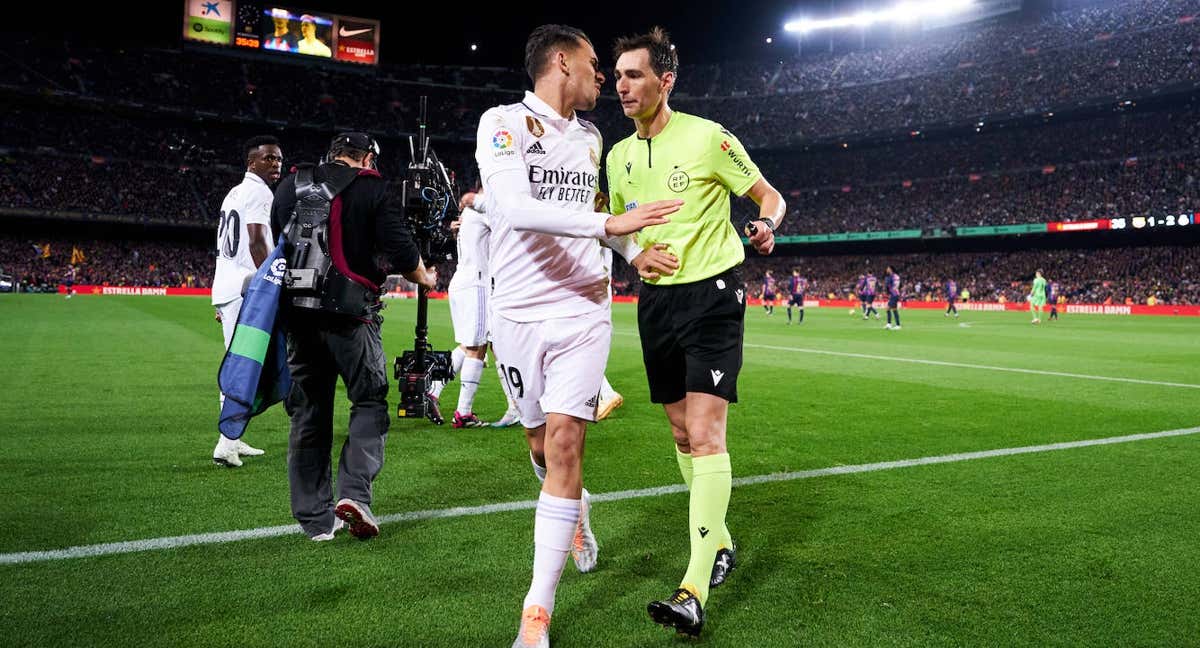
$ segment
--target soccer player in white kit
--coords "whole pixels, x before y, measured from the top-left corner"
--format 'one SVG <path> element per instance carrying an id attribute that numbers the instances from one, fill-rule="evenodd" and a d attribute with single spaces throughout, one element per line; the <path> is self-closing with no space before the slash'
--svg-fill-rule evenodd
<path id="1" fill-rule="evenodd" d="M 217 255 L 215 275 L 212 284 L 212 303 L 216 309 L 216 319 L 222 324 L 225 348 L 228 352 L 243 300 L 242 295 L 243 285 L 275 248 L 271 237 L 270 212 L 273 196 L 272 187 L 281 177 L 282 155 L 278 139 L 272 136 L 256 136 L 246 141 L 243 146 L 247 169 L 242 182 L 231 189 L 222 203 L 217 237 Z M 264 451 L 251 447 L 240 440 L 232 440 L 221 435 L 213 452 L 214 464 L 235 468 L 242 465 L 240 457 L 262 455 Z M 221 393 L 220 400 L 223 405 L 225 396 Z"/>
<path id="2" fill-rule="evenodd" d="M 490 227 L 487 216 L 467 206 L 462 210 L 457 231 L 457 267 L 447 289 L 455 340 L 459 345 L 452 354 L 452 364 L 455 372 L 460 378 L 459 399 L 453 417 L 453 428 L 483 427 L 487 425 L 473 413 L 473 401 L 480 381 L 489 340 L 489 319 L 488 294 L 490 287 L 490 276 L 487 265 L 489 249 Z M 501 420 L 502 426 L 511 425 L 519 419 L 514 402 L 509 399 L 509 410 Z M 445 383 L 439 383 L 431 394 L 436 400 Z"/>
<path id="3" fill-rule="evenodd" d="M 484 113 L 479 124 L 476 153 L 492 228 L 489 267 L 494 284 L 491 300 L 493 345 L 510 396 L 515 399 L 532 445 L 540 441 L 546 460 L 546 474 L 535 515 L 533 575 L 514 647 L 549 647 L 548 631 L 557 584 L 578 528 L 582 510 L 582 460 L 586 423 L 595 419 L 599 390 L 611 340 L 611 313 L 607 272 L 598 240 L 617 251 L 643 273 L 671 272 L 674 259 L 658 248 L 642 250 L 629 235 L 648 226 L 668 222 L 667 215 L 677 211 L 682 201 L 651 202 L 617 217 L 594 212 L 593 202 L 598 186 L 602 141 L 597 129 L 574 113 L 594 108 L 604 79 L 592 44 L 580 30 L 560 25 L 544 25 L 534 30 L 526 44 L 526 67 L 535 87 L 520 103 L 495 107 Z"/>

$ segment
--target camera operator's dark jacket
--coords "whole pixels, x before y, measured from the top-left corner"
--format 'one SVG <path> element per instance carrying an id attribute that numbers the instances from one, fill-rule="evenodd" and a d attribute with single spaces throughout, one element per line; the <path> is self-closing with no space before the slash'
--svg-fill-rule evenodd
<path id="1" fill-rule="evenodd" d="M 329 235 L 331 252 L 335 267 L 354 281 L 376 290 L 383 284 L 388 273 L 375 260 L 381 255 L 391 267 L 386 269 L 393 273 L 406 273 L 416 269 L 420 260 L 419 250 L 404 219 L 399 199 L 389 199 L 385 181 L 376 170 L 351 167 L 339 161 L 315 167 L 314 182 L 320 183 L 329 180 L 348 180 L 350 176 L 356 176 L 346 189 L 335 197 L 330 212 Z M 296 201 L 295 172 L 281 181 L 276 189 L 271 211 L 272 228 L 276 238 L 290 220 Z"/>

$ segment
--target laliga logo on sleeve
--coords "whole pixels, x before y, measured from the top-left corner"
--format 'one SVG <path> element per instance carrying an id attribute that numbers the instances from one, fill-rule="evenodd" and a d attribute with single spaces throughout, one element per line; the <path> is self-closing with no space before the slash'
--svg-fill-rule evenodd
<path id="1" fill-rule="evenodd" d="M 492 143 L 495 157 L 510 156 L 515 154 L 514 145 L 514 139 L 511 133 L 505 129 L 500 129 L 493 134 Z"/>
<path id="2" fill-rule="evenodd" d="M 492 139 L 493 147 L 499 150 L 502 150 L 511 148 L 513 144 L 513 139 L 511 134 L 507 130 L 501 129 L 494 134 Z"/>

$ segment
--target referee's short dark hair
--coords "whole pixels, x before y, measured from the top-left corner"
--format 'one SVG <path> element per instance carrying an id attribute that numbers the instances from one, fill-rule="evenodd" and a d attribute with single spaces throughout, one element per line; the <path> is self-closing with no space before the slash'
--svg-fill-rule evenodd
<path id="1" fill-rule="evenodd" d="M 258 135 L 250 138 L 243 143 L 243 160 L 248 163 L 250 154 L 255 151 L 258 147 L 265 145 L 272 145 L 277 146 L 281 143 L 275 136 L 267 135 Z"/>
<path id="2" fill-rule="evenodd" d="M 577 48 L 579 39 L 590 44 L 590 40 L 582 30 L 570 26 L 558 24 L 546 24 L 535 28 L 527 40 L 525 51 L 525 65 L 526 71 L 532 82 L 536 82 L 538 78 L 544 74 L 549 64 L 549 55 L 557 48 L 567 47 L 573 50 Z"/>
<path id="3" fill-rule="evenodd" d="M 639 49 L 646 49 L 648 53 L 650 64 L 656 76 L 661 77 L 668 72 L 678 74 L 678 56 L 667 32 L 660 27 L 655 26 L 648 33 L 638 35 L 621 37 L 616 40 L 613 47 L 614 60 L 619 58 L 622 54 Z"/>

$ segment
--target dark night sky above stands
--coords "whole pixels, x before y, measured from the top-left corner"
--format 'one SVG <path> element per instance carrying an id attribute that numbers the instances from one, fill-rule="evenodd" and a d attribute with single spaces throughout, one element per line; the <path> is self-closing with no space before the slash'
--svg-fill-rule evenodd
<path id="1" fill-rule="evenodd" d="M 522 64 L 524 40 L 533 27 L 546 22 L 564 22 L 584 29 L 596 44 L 604 69 L 611 69 L 610 44 L 615 36 L 644 31 L 657 23 L 670 31 L 680 50 L 682 62 L 693 63 L 790 57 L 795 51 L 795 40 L 781 30 L 784 21 L 804 15 L 817 16 L 857 11 L 860 6 L 876 7 L 891 4 L 890 0 L 790 0 L 656 1 L 610 3 L 594 1 L 523 2 L 474 0 L 470 3 L 438 1 L 371 2 L 363 0 L 298 0 L 286 5 L 383 20 L 381 52 L 384 63 L 468 64 L 517 67 Z M 27 21 L 10 22 L 3 30 L 10 31 L 20 24 L 36 24 L 39 37 L 55 38 L 65 34 L 81 44 L 174 47 L 179 46 L 184 2 L 178 0 L 159 0 L 126 5 L 139 16 L 128 19 L 111 6 L 103 11 L 65 11 L 59 3 L 39 3 L 46 9 L 26 8 L 17 11 L 36 13 Z M 772 46 L 763 41 L 768 35 L 776 39 Z M 480 45 L 477 53 L 469 50 L 471 42 Z"/>

